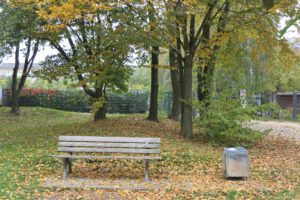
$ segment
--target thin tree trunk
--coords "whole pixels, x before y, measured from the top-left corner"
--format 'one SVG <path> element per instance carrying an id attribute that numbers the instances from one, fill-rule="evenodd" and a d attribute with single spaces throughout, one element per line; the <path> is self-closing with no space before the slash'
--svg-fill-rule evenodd
<path id="1" fill-rule="evenodd" d="M 27 42 L 27 51 L 26 53 L 24 65 L 22 75 L 19 82 L 18 89 L 18 96 L 20 95 L 22 91 L 25 84 L 25 82 L 33 66 L 33 63 L 37 54 L 40 42 L 38 39 L 34 45 L 33 51 L 31 56 L 30 57 L 31 51 L 32 40 L 30 37 Z"/>
<path id="2" fill-rule="evenodd" d="M 183 97 L 184 91 L 184 70 L 183 61 L 182 56 L 177 54 L 177 58 L 178 63 L 177 63 L 179 71 L 179 75 L 180 91 L 180 105 L 181 121 L 180 119 L 181 124 L 180 127 L 181 127 L 185 126 L 183 124 L 182 115 L 184 112 L 184 101 L 183 103 L 184 95 Z M 183 51 L 182 50 L 181 47 L 180 30 L 178 22 L 176 25 L 177 30 L 176 46 L 179 52 Z M 182 136 L 184 136 L 180 130 L 179 134 Z"/>
<path id="3" fill-rule="evenodd" d="M 18 97 L 17 84 L 18 84 L 17 75 L 19 68 L 19 59 L 20 47 L 20 43 L 18 43 L 16 47 L 15 56 L 15 66 L 13 70 L 12 82 L 11 93 L 11 113 L 18 114 L 20 114 L 19 103 Z"/>
<path id="4" fill-rule="evenodd" d="M 209 92 L 208 81 L 209 76 L 208 71 L 209 66 L 208 61 L 207 63 L 208 58 L 202 58 L 202 60 L 203 66 L 199 66 L 197 74 L 197 83 L 198 81 L 197 88 L 197 92 L 198 100 L 201 102 L 208 101 L 207 97 Z M 209 20 L 203 27 L 203 43 L 209 44 L 208 43 L 208 42 L 210 39 L 210 28 L 211 28 Z M 205 47 L 204 51 L 208 51 L 209 47 L 209 45 L 205 45 Z M 207 103 L 208 102 L 205 102 L 205 106 Z"/>
<path id="5" fill-rule="evenodd" d="M 197 75 L 198 87 L 197 89 L 198 99 L 200 102 L 204 102 L 204 104 L 206 108 L 209 106 L 211 89 L 213 75 L 214 73 L 215 65 L 213 61 L 214 61 L 214 56 L 213 54 L 212 58 L 205 62 L 205 64 L 203 68 Z"/>
<path id="6" fill-rule="evenodd" d="M 198 88 L 197 87 L 198 100 L 201 102 L 205 102 L 205 107 L 209 106 L 210 99 L 209 101 L 211 91 L 212 81 L 215 68 L 215 64 L 216 54 L 220 47 L 219 45 L 214 45 L 210 58 L 205 58 L 204 61 L 204 65 L 203 69 L 199 69 L 197 74 Z M 217 33 L 222 33 L 224 30 L 226 26 L 227 14 L 228 16 L 229 10 L 230 5 L 228 1 L 225 6 L 224 11 L 220 17 L 219 20 L 217 28 Z M 210 48 L 208 44 L 209 41 L 211 37 L 210 30 L 211 28 L 209 20 L 203 27 L 203 42 L 207 44 L 208 45 L 205 45 L 207 49 Z"/>
<path id="7" fill-rule="evenodd" d="M 171 48 L 169 48 L 169 59 L 171 70 L 170 70 L 172 89 L 172 107 L 170 115 L 168 116 L 169 118 L 177 121 L 180 119 L 181 110 L 180 97 L 181 99 L 180 84 L 180 80 L 179 73 L 177 65 L 178 61 L 176 63 L 176 55 L 175 51 Z"/>
<path id="8" fill-rule="evenodd" d="M 34 45 L 34 46 L 32 54 L 31 53 L 32 39 L 28 37 L 25 56 L 25 60 L 23 68 L 22 75 L 19 81 L 17 76 L 19 69 L 20 62 L 19 61 L 20 47 L 20 43 L 19 42 L 16 46 L 15 57 L 15 66 L 13 72 L 12 80 L 11 97 L 11 112 L 15 114 L 20 114 L 19 101 L 19 97 L 22 91 L 25 84 L 26 79 L 32 68 L 34 60 L 37 54 L 39 46 L 40 41 L 38 39 Z"/>
<path id="9" fill-rule="evenodd" d="M 159 88 L 158 77 L 158 73 L 159 55 L 159 48 L 158 46 L 154 46 L 152 47 L 151 66 L 151 93 L 150 102 L 149 115 L 147 119 L 149 120 L 158 122 L 158 92 Z"/>

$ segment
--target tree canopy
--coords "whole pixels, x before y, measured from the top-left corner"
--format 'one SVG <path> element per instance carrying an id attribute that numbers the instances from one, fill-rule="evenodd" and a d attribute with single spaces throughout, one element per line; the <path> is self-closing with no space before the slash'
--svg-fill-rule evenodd
<path id="1" fill-rule="evenodd" d="M 56 1 L 50 0 L 29 0 L 21 1 L 9 1 L 13 5 L 23 5 L 36 9 L 36 13 L 43 22 L 42 29 L 39 33 L 39 38 L 48 42 L 57 49 L 58 54 L 47 58 L 43 65 L 42 76 L 51 79 L 56 79 L 61 76 L 76 79 L 86 93 L 96 100 L 100 99 L 103 103 L 101 108 L 105 107 L 105 94 L 107 89 L 114 90 L 127 90 L 126 82 L 130 76 L 132 63 L 143 63 L 146 57 L 152 57 L 152 66 L 160 67 L 157 56 L 160 49 L 169 49 L 169 63 L 171 71 L 173 93 L 177 92 L 176 104 L 181 111 L 181 128 L 180 135 L 187 138 L 193 138 L 193 116 L 194 88 L 197 87 L 197 98 L 204 106 L 208 108 L 212 93 L 222 89 L 230 81 L 222 79 L 222 72 L 229 72 L 234 79 L 234 71 L 245 75 L 240 79 L 250 81 L 249 88 L 257 88 L 265 81 L 277 77 L 282 66 L 289 67 L 295 66 L 297 58 L 289 48 L 285 40 L 279 38 L 278 25 L 282 16 L 287 16 L 292 19 L 298 16 L 297 1 L 284 0 L 280 1 L 266 0 L 244 1 L 228 0 L 205 0 L 201 1 L 183 0 L 160 1 L 154 0 L 119 1 L 77 0 Z M 151 88 L 153 92 L 157 92 L 157 70 L 152 67 L 152 74 L 155 78 Z M 99 118 L 105 118 L 105 112 L 99 108 Z M 158 99 L 157 95 L 153 95 L 153 100 Z M 217 78 L 221 80 L 215 84 Z"/>

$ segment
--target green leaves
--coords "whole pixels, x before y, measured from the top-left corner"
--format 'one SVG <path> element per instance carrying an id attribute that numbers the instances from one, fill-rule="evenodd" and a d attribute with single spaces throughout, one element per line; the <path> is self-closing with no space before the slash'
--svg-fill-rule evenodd
<path id="1" fill-rule="evenodd" d="M 127 86 L 125 83 L 131 75 L 131 67 L 130 63 L 136 62 L 132 55 L 136 50 L 134 46 L 136 39 L 131 36 L 133 30 L 127 23 L 126 12 L 113 2 L 106 2 L 90 1 L 80 0 L 82 1 L 49 2 L 45 0 L 44 2 L 46 6 L 39 6 L 39 15 L 46 23 L 44 26 L 44 38 L 49 41 L 52 46 L 58 50 L 59 54 L 53 56 L 49 56 L 43 64 L 43 69 L 38 73 L 41 77 L 52 80 L 57 80 L 61 77 L 72 79 L 77 79 L 78 85 L 83 87 L 86 93 L 95 99 L 104 98 L 106 90 L 117 91 L 127 91 Z M 68 45 L 64 45 L 67 41 Z"/>
<path id="2" fill-rule="evenodd" d="M 212 143 L 219 144 L 227 146 L 238 146 L 240 145 L 247 146 L 254 143 L 263 137 L 262 133 L 243 127 L 243 122 L 247 121 L 253 118 L 255 111 L 250 105 L 246 108 L 242 108 L 240 101 L 229 97 L 218 94 L 218 96 L 213 96 L 208 107 L 204 109 L 200 106 L 201 111 L 200 115 L 196 121 L 196 125 L 201 129 L 201 134 L 205 137 L 207 141 Z"/>

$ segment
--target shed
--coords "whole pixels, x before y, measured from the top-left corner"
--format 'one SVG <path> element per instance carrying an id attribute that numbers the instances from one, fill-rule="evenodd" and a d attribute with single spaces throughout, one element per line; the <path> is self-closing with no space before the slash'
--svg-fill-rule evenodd
<path id="1" fill-rule="evenodd" d="M 293 100 L 294 92 L 278 92 L 274 94 L 273 95 L 273 102 L 277 102 L 281 108 L 286 109 L 290 108 L 291 110 L 293 107 Z M 300 114 L 300 92 L 295 92 L 295 97 L 294 101 L 297 115 L 298 114 Z"/>

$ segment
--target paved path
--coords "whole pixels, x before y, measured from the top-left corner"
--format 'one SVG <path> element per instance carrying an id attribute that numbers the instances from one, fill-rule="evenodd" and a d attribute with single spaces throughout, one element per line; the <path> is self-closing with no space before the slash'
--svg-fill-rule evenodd
<path id="1" fill-rule="evenodd" d="M 70 188 L 74 189 L 78 188 L 93 189 L 98 189 L 119 190 L 153 190 L 158 189 L 161 187 L 156 182 L 152 181 L 147 182 L 141 181 L 123 179 L 119 180 L 99 180 L 79 178 L 75 179 L 70 178 L 66 179 L 65 180 L 52 177 L 46 180 L 43 186 L 45 187 L 52 188 Z"/>
<path id="2" fill-rule="evenodd" d="M 117 180 L 106 180 L 82 179 L 84 178 L 78 179 L 79 178 L 74 179 L 70 178 L 63 180 L 60 178 L 50 177 L 52 178 L 48 178 L 42 186 L 46 188 L 55 189 L 65 189 L 63 188 L 76 189 L 82 188 L 89 191 L 84 192 L 84 198 L 75 198 L 73 193 L 71 197 L 63 196 L 65 194 L 59 194 L 51 195 L 51 197 L 41 197 L 41 199 L 53 200 L 68 199 L 80 199 L 101 200 L 123 200 L 124 198 L 115 191 L 120 190 L 127 191 L 125 190 L 134 191 L 151 191 L 156 190 L 160 188 L 159 184 L 153 181 L 145 182 L 141 180 L 137 181 L 138 180 L 129 180 L 125 179 Z M 103 189 L 98 192 L 97 193 L 96 189 Z"/>
<path id="3" fill-rule="evenodd" d="M 270 133 L 271 134 L 277 136 L 285 137 L 285 138 L 299 142 L 300 142 L 300 123 L 292 122 L 269 121 L 252 121 L 248 123 L 247 122 L 246 126 L 256 130 L 263 131 L 267 130 L 271 130 Z"/>

